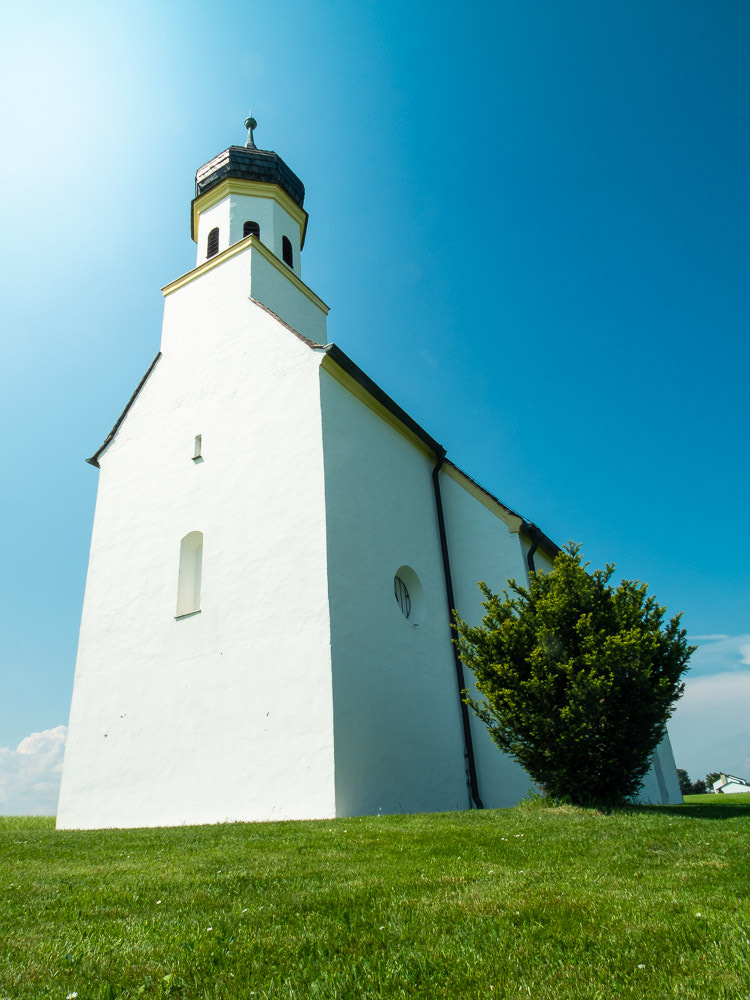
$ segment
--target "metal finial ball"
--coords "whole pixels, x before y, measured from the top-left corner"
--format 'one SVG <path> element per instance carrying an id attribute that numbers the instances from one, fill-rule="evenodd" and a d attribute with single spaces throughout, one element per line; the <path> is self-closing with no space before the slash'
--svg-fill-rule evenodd
<path id="1" fill-rule="evenodd" d="M 244 124 L 246 128 L 251 129 L 255 129 L 257 126 L 257 122 L 255 118 L 251 116 L 246 119 Z"/>

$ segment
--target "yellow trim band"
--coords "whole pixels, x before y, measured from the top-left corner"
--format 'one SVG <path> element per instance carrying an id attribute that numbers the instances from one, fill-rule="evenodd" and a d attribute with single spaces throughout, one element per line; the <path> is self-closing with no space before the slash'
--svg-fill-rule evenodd
<path id="1" fill-rule="evenodd" d="M 324 353 L 320 367 L 344 388 L 419 450 L 423 454 L 434 462 L 435 458 L 434 453 L 425 442 L 404 425 L 394 414 L 370 394 L 361 384 L 345 371 L 328 355 Z"/>
<path id="2" fill-rule="evenodd" d="M 445 461 L 441 469 L 453 480 L 487 509 L 505 523 L 511 533 L 518 533 L 523 523 L 523 519 L 510 511 L 499 501 L 484 490 L 475 482 L 449 461 Z"/>
<path id="3" fill-rule="evenodd" d="M 241 195 L 253 197 L 267 198 L 278 202 L 299 226 L 300 232 L 300 246 L 304 245 L 304 238 L 309 214 L 294 202 L 279 185 L 228 177 L 215 187 L 193 200 L 192 207 L 192 224 L 193 240 L 197 243 L 198 220 L 201 213 L 212 207 L 230 195 Z"/>
<path id="4" fill-rule="evenodd" d="M 246 243 L 250 241 L 253 248 L 259 252 L 261 256 L 279 272 L 283 274 L 291 283 L 327 316 L 331 309 L 306 284 L 302 282 L 296 273 L 285 264 L 264 244 L 256 237 L 251 235 L 240 243 Z"/>

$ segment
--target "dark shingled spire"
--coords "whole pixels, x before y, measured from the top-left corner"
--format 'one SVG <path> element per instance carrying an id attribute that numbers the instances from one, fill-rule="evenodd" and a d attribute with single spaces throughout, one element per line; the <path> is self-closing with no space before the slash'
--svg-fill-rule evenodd
<path id="1" fill-rule="evenodd" d="M 195 194 L 197 198 L 227 178 L 237 178 L 278 185 L 301 209 L 304 203 L 304 184 L 275 152 L 257 149 L 252 132 L 258 125 L 251 113 L 244 123 L 249 132 L 245 147 L 231 146 L 197 170 L 195 180 Z"/>

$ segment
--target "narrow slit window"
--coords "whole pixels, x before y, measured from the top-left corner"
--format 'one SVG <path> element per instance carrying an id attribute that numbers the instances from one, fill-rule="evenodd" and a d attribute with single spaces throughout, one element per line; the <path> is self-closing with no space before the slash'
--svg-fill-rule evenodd
<path id="1" fill-rule="evenodd" d="M 199 462 L 202 458 L 201 450 L 202 448 L 202 434 L 195 435 L 194 444 L 194 449 L 192 458 L 194 462 Z"/>
<path id="2" fill-rule="evenodd" d="M 207 242 L 207 259 L 217 254 L 219 250 L 219 230 L 217 226 L 209 232 Z"/>
<path id="3" fill-rule="evenodd" d="M 245 221 L 243 225 L 243 238 L 253 235 L 260 239 L 260 227 L 258 223 L 254 221 Z"/>
<path id="4" fill-rule="evenodd" d="M 287 236 L 282 236 L 282 253 L 283 261 L 291 268 L 293 268 L 293 251 L 291 242 Z"/>
<path id="5" fill-rule="evenodd" d="M 193 531 L 184 536 L 180 545 L 177 610 L 176 617 L 181 617 L 200 611 L 200 600 L 202 568 L 203 532 Z"/>

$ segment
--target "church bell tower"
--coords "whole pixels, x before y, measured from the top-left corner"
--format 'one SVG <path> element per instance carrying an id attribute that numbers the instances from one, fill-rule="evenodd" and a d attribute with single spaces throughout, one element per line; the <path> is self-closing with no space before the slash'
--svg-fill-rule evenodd
<path id="1" fill-rule="evenodd" d="M 308 216 L 304 209 L 304 185 L 276 152 L 256 148 L 254 137 L 257 121 L 250 115 L 246 120 L 247 140 L 244 146 L 230 146 L 197 170 L 195 181 L 195 195 L 191 207 L 191 237 L 197 244 L 197 266 L 251 235 L 258 239 L 297 276 L 301 276 L 300 260 L 305 238 Z"/>
<path id="2" fill-rule="evenodd" d="M 197 170 L 190 225 L 197 250 L 196 267 L 165 285 L 161 348 L 106 439 L 88 460 L 100 473 L 57 823 L 62 829 L 335 816 L 330 636 L 326 563 L 326 518 L 320 386 L 328 308 L 300 278 L 300 256 L 307 224 L 303 184 L 276 152 L 257 149 L 250 116 L 246 146 L 230 146 Z"/>

